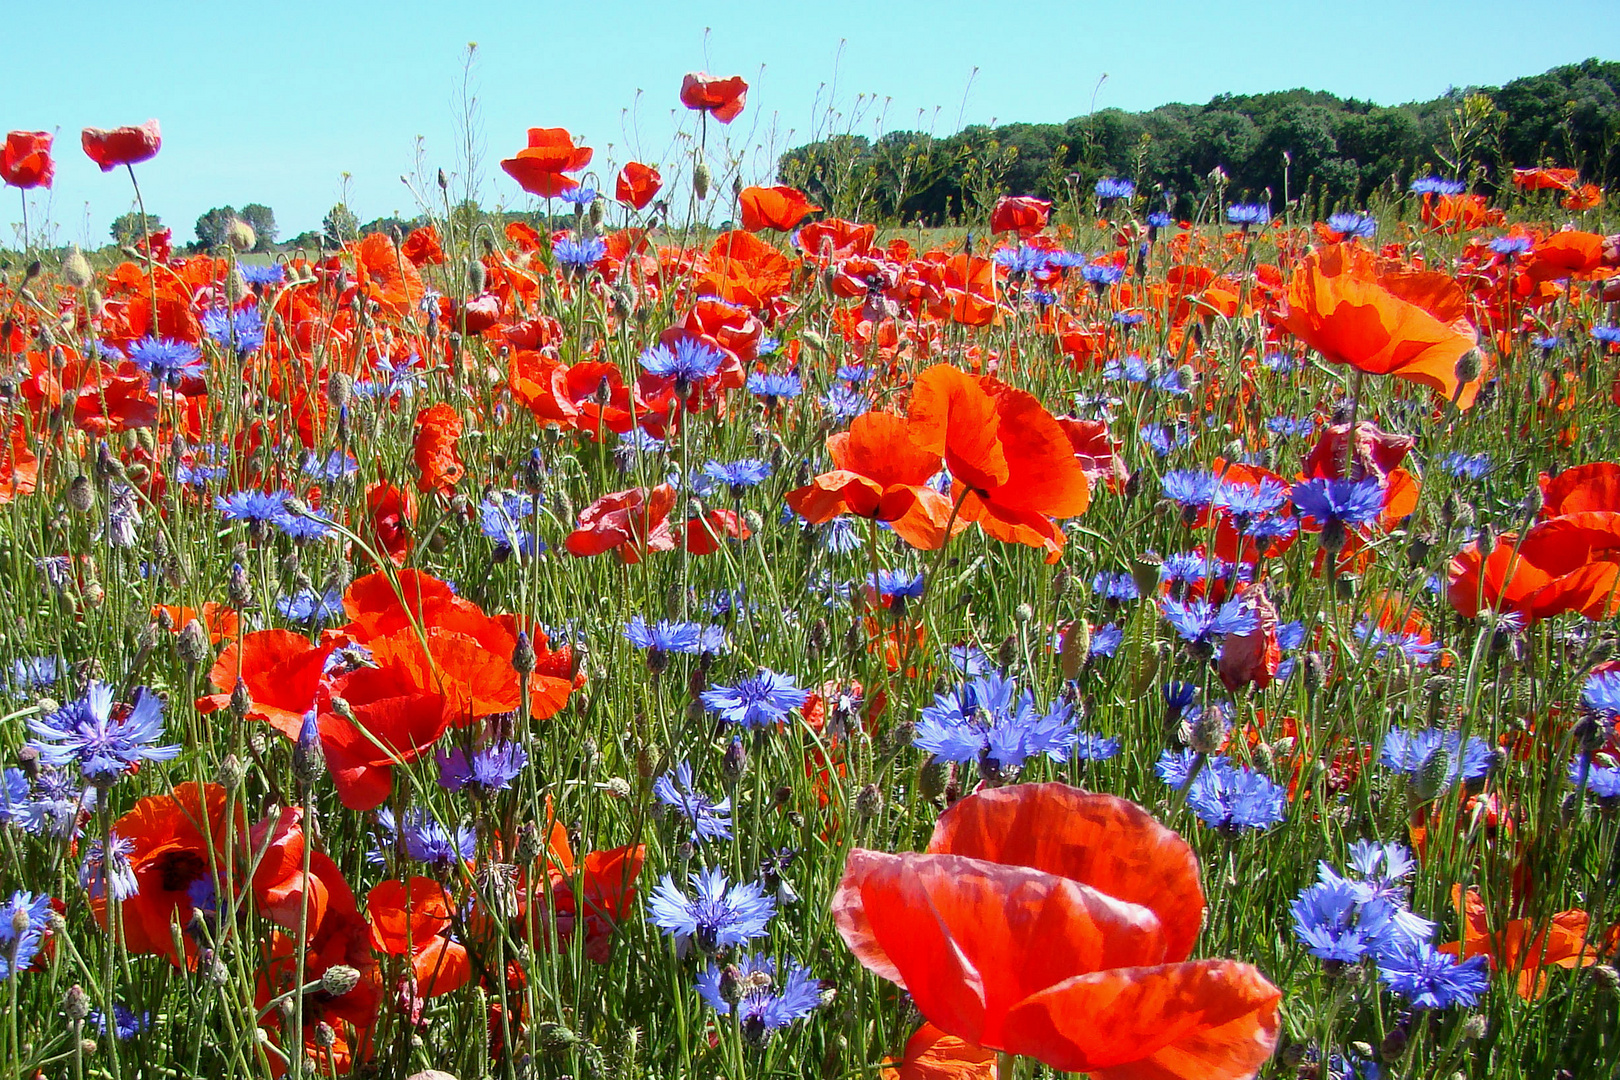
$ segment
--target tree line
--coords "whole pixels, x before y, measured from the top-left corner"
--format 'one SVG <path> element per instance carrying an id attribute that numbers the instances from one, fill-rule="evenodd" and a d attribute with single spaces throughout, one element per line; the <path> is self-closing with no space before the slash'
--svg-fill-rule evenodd
<path id="1" fill-rule="evenodd" d="M 1362 206 L 1379 191 L 1402 192 L 1414 177 L 1436 174 L 1469 181 L 1477 191 L 1492 193 L 1509 182 L 1512 167 L 1544 165 L 1580 168 L 1583 178 L 1603 185 L 1620 175 L 1620 63 L 1592 59 L 1493 87 L 1454 89 L 1433 100 L 1388 106 L 1302 89 L 1251 95 L 1221 94 L 1203 105 L 1169 104 L 1140 113 L 1107 108 L 1062 123 L 975 125 L 943 138 L 916 131 L 892 131 L 874 139 L 845 133 L 789 150 L 778 161 L 779 176 L 834 214 L 868 220 L 945 224 L 980 213 L 1001 194 L 1033 195 L 1056 200 L 1088 195 L 1095 180 L 1105 176 L 1131 177 L 1141 192 L 1184 214 L 1214 185 L 1233 198 L 1273 204 L 1303 199 L 1312 207 Z"/>

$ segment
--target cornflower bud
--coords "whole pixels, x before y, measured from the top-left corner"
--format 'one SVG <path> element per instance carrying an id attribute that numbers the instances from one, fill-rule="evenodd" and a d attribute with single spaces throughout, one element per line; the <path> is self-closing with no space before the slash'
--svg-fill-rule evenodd
<path id="1" fill-rule="evenodd" d="M 208 657 L 209 649 L 209 635 L 199 620 L 193 617 L 181 630 L 176 643 L 177 654 L 188 666 L 195 667 Z"/>
<path id="2" fill-rule="evenodd" d="M 95 500 L 94 487 L 88 475 L 81 473 L 70 482 L 67 493 L 67 503 L 72 510 L 81 513 L 88 513 L 94 508 Z"/>
<path id="3" fill-rule="evenodd" d="M 231 711 L 238 721 L 245 719 L 253 704 L 251 693 L 244 680 L 239 677 L 236 681 L 229 702 Z"/>
<path id="4" fill-rule="evenodd" d="M 746 749 L 740 739 L 733 739 L 724 753 L 721 765 L 722 776 L 729 783 L 737 783 L 746 772 L 748 757 Z"/>
<path id="5" fill-rule="evenodd" d="M 536 653 L 528 633 L 520 631 L 518 635 L 511 659 L 512 668 L 521 676 L 526 676 L 532 674 L 536 666 Z"/>
<path id="6" fill-rule="evenodd" d="M 223 758 L 217 770 L 217 782 L 228 792 L 233 791 L 239 787 L 245 778 L 245 766 L 237 755 L 230 753 Z"/>
<path id="7" fill-rule="evenodd" d="M 882 811 L 884 803 L 883 794 L 876 784 L 868 783 L 858 793 L 855 802 L 855 808 L 858 815 L 864 819 L 870 819 L 875 817 Z"/>
<path id="8" fill-rule="evenodd" d="M 73 1023 L 80 1023 L 87 1017 L 90 1007 L 89 996 L 80 985 L 74 984 L 69 988 L 64 996 L 63 1005 L 63 1011 L 68 1020 Z"/>

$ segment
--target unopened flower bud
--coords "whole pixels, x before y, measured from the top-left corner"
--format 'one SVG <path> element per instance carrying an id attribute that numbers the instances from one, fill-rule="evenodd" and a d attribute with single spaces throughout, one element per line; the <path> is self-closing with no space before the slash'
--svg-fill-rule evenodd
<path id="1" fill-rule="evenodd" d="M 1458 358 L 1455 364 L 1454 373 L 1459 383 L 1470 383 L 1479 377 L 1481 370 L 1481 361 L 1479 353 L 1476 349 L 1471 349 Z"/>
<path id="2" fill-rule="evenodd" d="M 71 1022 L 81 1022 L 86 1018 L 90 1009 L 89 996 L 80 985 L 76 984 L 68 989 L 63 1000 L 63 1011 L 67 1019 Z"/>
<path id="3" fill-rule="evenodd" d="M 84 289 L 90 286 L 94 280 L 93 270 L 88 260 L 77 245 L 73 245 L 64 260 L 61 269 L 61 278 L 65 284 L 77 289 Z"/>
<path id="4" fill-rule="evenodd" d="M 702 201 L 707 198 L 712 180 L 712 173 L 707 163 L 700 162 L 694 167 L 692 179 L 694 192 L 698 200 Z"/>
<path id="5" fill-rule="evenodd" d="M 855 808 L 858 815 L 864 819 L 870 819 L 875 817 L 882 811 L 884 802 L 883 794 L 876 784 L 870 783 L 862 788 L 857 795 L 855 802 Z"/>
<path id="6" fill-rule="evenodd" d="M 748 757 L 746 749 L 740 739 L 733 739 L 724 753 L 721 764 L 722 775 L 728 783 L 737 783 L 746 772 Z"/>
<path id="7" fill-rule="evenodd" d="M 519 632 L 511 659 L 512 668 L 521 676 L 529 675 L 536 669 L 536 653 L 531 640 L 527 632 Z"/>
<path id="8" fill-rule="evenodd" d="M 209 636 L 199 619 L 193 618 L 181 629 L 176 642 L 177 653 L 188 666 L 196 666 L 208 657 L 210 650 Z"/>
<path id="9" fill-rule="evenodd" d="M 229 753 L 223 758 L 217 770 L 217 782 L 228 792 L 234 791 L 241 785 L 245 777 L 245 767 L 241 759 L 233 753 Z"/>
<path id="10" fill-rule="evenodd" d="M 89 476 L 82 473 L 72 479 L 68 487 L 66 500 L 70 508 L 80 513 L 87 513 L 93 509 L 95 504 L 95 495 L 94 486 Z"/>
<path id="11" fill-rule="evenodd" d="M 232 218 L 226 228 L 224 237 L 227 244 L 237 252 L 248 252 L 257 246 L 257 235 L 252 226 L 238 218 Z"/>
<path id="12" fill-rule="evenodd" d="M 353 967 L 339 964 L 328 968 L 323 974 L 320 981 L 322 991 L 334 997 L 339 997 L 353 990 L 360 980 L 360 972 Z"/>
<path id="13" fill-rule="evenodd" d="M 239 721 L 245 719 L 253 704 L 251 693 L 244 680 L 239 677 L 236 681 L 230 699 L 230 710 Z"/>

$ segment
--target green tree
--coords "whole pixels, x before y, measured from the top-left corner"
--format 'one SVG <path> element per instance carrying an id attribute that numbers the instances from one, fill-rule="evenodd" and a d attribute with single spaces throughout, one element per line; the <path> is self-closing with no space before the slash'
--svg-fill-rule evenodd
<path id="1" fill-rule="evenodd" d="M 237 220 L 238 214 L 232 206 L 212 208 L 200 216 L 195 222 L 195 231 L 199 247 L 203 250 L 211 250 L 222 246 L 226 243 L 227 233 L 233 221 Z"/>
<path id="2" fill-rule="evenodd" d="M 114 243 L 121 247 L 134 245 L 143 238 L 141 214 L 131 211 L 114 219 L 109 230 Z M 145 217 L 147 226 L 152 233 L 158 232 L 162 227 L 160 219 L 157 215 L 149 214 Z"/>
<path id="3" fill-rule="evenodd" d="M 332 207 L 323 220 L 323 236 L 326 244 L 331 247 L 338 247 L 357 239 L 360 234 L 360 223 L 356 215 L 344 203 L 340 202 Z"/>
<path id="4" fill-rule="evenodd" d="M 253 229 L 257 238 L 256 250 L 265 251 L 276 241 L 278 230 L 273 210 L 264 204 L 250 203 L 243 206 L 237 215 Z"/>

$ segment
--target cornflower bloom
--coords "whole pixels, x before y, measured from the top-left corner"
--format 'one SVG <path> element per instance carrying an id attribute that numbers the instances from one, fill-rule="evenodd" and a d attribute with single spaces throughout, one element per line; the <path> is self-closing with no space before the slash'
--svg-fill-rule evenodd
<path id="1" fill-rule="evenodd" d="M 1131 602 L 1140 598 L 1140 591 L 1133 576 L 1126 572 L 1105 572 L 1095 574 L 1091 584 L 1092 591 L 1108 603 L 1119 604 Z"/>
<path id="2" fill-rule="evenodd" d="M 695 895 L 687 896 L 667 873 L 650 894 L 647 903 L 649 921 L 671 936 L 682 953 L 692 941 L 705 953 L 712 954 L 723 948 L 734 947 L 765 934 L 767 924 L 775 911 L 775 901 L 754 881 L 729 885 L 722 870 L 714 869 L 693 872 L 688 878 Z"/>
<path id="3" fill-rule="evenodd" d="M 476 853 L 477 836 L 471 827 L 445 828 L 424 809 L 408 810 L 398 826 L 392 809 L 385 807 L 377 811 L 377 823 L 383 835 L 384 848 L 373 847 L 367 856 L 367 861 L 379 866 L 386 862 L 385 849 L 402 849 L 407 858 L 442 869 L 454 868 L 458 862 L 472 859 Z"/>
<path id="4" fill-rule="evenodd" d="M 802 384 L 798 375 L 791 373 L 766 373 L 754 372 L 748 376 L 746 385 L 749 392 L 764 399 L 767 404 L 774 405 L 778 400 L 798 398 L 802 391 Z"/>
<path id="5" fill-rule="evenodd" d="M 49 895 L 34 896 L 31 892 L 16 891 L 6 903 L 0 905 L 0 982 L 8 980 L 32 964 L 44 940 L 47 921 L 52 911 Z"/>
<path id="6" fill-rule="evenodd" d="M 1241 600 L 1226 601 L 1218 606 L 1204 600 L 1181 601 L 1164 597 L 1160 602 L 1160 610 L 1182 639 L 1196 646 L 1209 645 L 1213 638 L 1230 634 L 1244 635 L 1254 631 L 1258 623 L 1258 618 L 1252 609 Z"/>
<path id="7" fill-rule="evenodd" d="M 653 786 L 653 793 L 660 803 L 676 811 L 692 825 L 691 840 L 695 842 L 711 839 L 728 840 L 732 838 L 730 817 L 731 805 L 728 796 L 714 802 L 695 788 L 692 768 L 689 763 L 682 761 L 676 766 L 673 777 L 667 773 L 658 777 Z"/>
<path id="8" fill-rule="evenodd" d="M 1471 780 L 1483 777 L 1495 763 L 1495 753 L 1484 739 L 1471 737 L 1464 741 L 1459 733 L 1431 729 L 1409 732 L 1396 728 L 1387 732 L 1380 756 L 1381 764 L 1407 776 L 1410 781 L 1434 788 L 1434 795 L 1442 792 L 1460 780 Z"/>
<path id="9" fill-rule="evenodd" d="M 1173 788 L 1187 787 L 1186 803 L 1206 826 L 1234 835 L 1245 829 L 1261 831 L 1285 819 L 1287 791 L 1259 772 L 1235 765 L 1224 755 L 1208 755 L 1202 767 L 1193 772 L 1199 756 L 1190 751 L 1178 753 L 1165 751 L 1155 768 L 1160 779 Z"/>
<path id="10" fill-rule="evenodd" d="M 1060 701 L 1044 714 L 1037 710 L 1031 692 L 1018 693 L 1016 681 L 992 671 L 936 696 L 932 704 L 923 708 L 912 745 L 943 760 L 961 763 L 982 762 L 1004 769 L 1019 769 L 1028 757 L 1043 753 L 1054 761 L 1065 760 L 1077 740 L 1071 705 Z"/>
<path id="11" fill-rule="evenodd" d="M 128 858 L 134 847 L 132 841 L 112 833 L 109 858 L 104 852 L 104 845 L 99 838 L 91 842 L 79 870 L 79 883 L 93 899 L 103 898 L 109 890 L 114 899 L 124 902 L 139 892 L 139 884 Z"/>
<path id="12" fill-rule="evenodd" d="M 469 754 L 460 747 L 438 749 L 435 756 L 439 784 L 449 791 L 458 792 L 469 787 L 481 795 L 507 789 L 527 765 L 529 758 L 526 750 L 517 742 L 500 742 Z"/>
<path id="13" fill-rule="evenodd" d="M 781 674 L 762 668 L 758 674 L 743 679 L 733 686 L 717 686 L 701 693 L 700 698 L 707 711 L 718 715 L 722 721 L 749 727 L 762 727 L 781 721 L 790 711 L 803 705 L 809 692 L 797 686 L 793 676 Z"/>
<path id="14" fill-rule="evenodd" d="M 1190 511 L 1195 512 L 1211 505 L 1221 486 L 1221 480 L 1212 473 L 1183 471 L 1166 472 L 1161 481 L 1162 490 L 1165 498 L 1180 505 L 1184 512 Z"/>
<path id="15" fill-rule="evenodd" d="M 1620 768 L 1595 765 L 1591 756 L 1579 755 L 1571 760 L 1569 768 L 1570 783 L 1578 789 L 1582 788 L 1595 797 L 1602 799 L 1613 799 L 1620 795 Z"/>
<path id="16" fill-rule="evenodd" d="M 1372 237 L 1376 231 L 1377 225 L 1376 220 L 1369 215 L 1355 212 L 1341 212 L 1330 215 L 1327 221 L 1328 228 L 1341 236 L 1342 239 L 1360 238 L 1367 239 Z"/>
<path id="17" fill-rule="evenodd" d="M 121 1002 L 113 1002 L 113 1023 L 110 1030 L 105 1017 L 99 1009 L 92 1008 L 87 1015 L 87 1023 L 102 1035 L 112 1034 L 115 1039 L 126 1041 L 149 1029 L 151 1022 L 150 1012 L 136 1013 Z"/>
<path id="18" fill-rule="evenodd" d="M 1229 205 L 1226 209 L 1226 217 L 1229 222 L 1239 226 L 1246 232 L 1250 226 L 1267 224 L 1271 219 L 1271 212 L 1267 204 L 1255 203 L 1238 203 Z"/>
<path id="19" fill-rule="evenodd" d="M 593 267 L 606 256 L 606 244 L 602 239 L 594 237 L 575 239 L 570 237 L 559 240 L 553 245 L 552 253 L 557 263 L 569 271 L 577 273 L 586 271 Z"/>
<path id="20" fill-rule="evenodd" d="M 1441 465 L 1453 478 L 1477 481 L 1484 479 L 1494 470 L 1494 464 L 1488 454 L 1469 455 L 1455 451 L 1445 455 L 1441 461 Z"/>
<path id="21" fill-rule="evenodd" d="M 533 494 L 511 490 L 503 490 L 490 493 L 479 505 L 480 532 L 495 543 L 498 559 L 515 553 L 532 556 L 545 551 L 545 544 L 524 526 L 533 519 L 540 499 Z"/>
<path id="22" fill-rule="evenodd" d="M 1463 193 L 1468 186 L 1465 182 L 1457 180 L 1450 180 L 1433 175 L 1414 180 L 1409 190 L 1414 193 L 1422 195 L 1455 195 Z"/>
<path id="23" fill-rule="evenodd" d="M 322 595 L 309 588 L 301 588 L 294 594 L 276 599 L 275 606 L 278 613 L 289 622 L 323 626 L 330 622 L 343 620 L 344 614 L 342 593 L 337 588 L 329 589 Z"/>
<path id="24" fill-rule="evenodd" d="M 870 410 L 871 402 L 863 395 L 850 387 L 836 386 L 820 397 L 821 404 L 835 421 L 846 422 Z"/>
<path id="25" fill-rule="evenodd" d="M 1383 508 L 1384 491 L 1375 477 L 1358 480 L 1317 478 L 1295 484 L 1289 495 L 1300 514 L 1312 519 L 1325 529 L 1330 526 L 1351 527 L 1369 524 L 1377 519 Z"/>
<path id="26" fill-rule="evenodd" d="M 1405 998 L 1413 1009 L 1442 1009 L 1454 1004 L 1473 1006 L 1488 988 L 1489 957 L 1480 955 L 1458 962 L 1426 942 L 1392 949 L 1378 960 L 1379 978 L 1390 989 Z"/>
<path id="27" fill-rule="evenodd" d="M 679 653 L 694 655 L 705 653 L 718 654 L 725 650 L 724 631 L 721 627 L 691 622 L 661 620 L 655 624 L 648 624 L 643 617 L 636 615 L 628 622 L 624 632 L 625 636 L 635 647 L 662 654 Z"/>
<path id="28" fill-rule="evenodd" d="M 1592 673 L 1584 682 L 1582 694 L 1582 702 L 1587 708 L 1608 718 L 1620 718 L 1620 669 Z"/>
<path id="29" fill-rule="evenodd" d="M 32 719 L 29 726 L 35 737 L 29 744 L 39 751 L 41 761 L 50 765 L 78 764 L 83 777 L 92 784 L 109 785 L 140 761 L 168 761 L 180 754 L 180 745 L 154 746 L 163 733 L 163 706 L 157 697 L 146 687 L 137 688 L 133 704 L 114 717 L 114 689 L 104 682 L 92 681 L 83 698 L 62 707 L 48 717 Z"/>
<path id="30" fill-rule="evenodd" d="M 232 348 L 238 356 L 246 356 L 262 347 L 265 340 L 265 324 L 256 306 L 228 312 L 218 307 L 204 314 L 201 319 L 202 328 L 212 341 L 222 346 Z"/>
<path id="31" fill-rule="evenodd" d="M 673 378 L 680 382 L 690 383 L 713 377 L 718 371 L 723 357 L 718 351 L 689 337 L 683 337 L 676 342 L 673 348 L 663 344 L 654 345 L 643 352 L 639 359 L 644 370 L 653 375 Z"/>
<path id="32" fill-rule="evenodd" d="M 717 487 L 724 487 L 733 498 L 739 498 L 745 490 L 763 483 L 772 474 L 772 467 L 769 462 L 757 459 L 742 459 L 732 462 L 708 461 L 703 465 L 701 473 L 694 483 L 694 489 L 700 495 L 706 495 Z"/>
<path id="33" fill-rule="evenodd" d="M 183 378 L 201 375 L 206 368 L 199 349 L 189 342 L 147 337 L 129 346 L 129 359 L 141 370 L 149 374 L 151 391 L 156 395 L 163 387 L 176 387 Z"/>
<path id="34" fill-rule="evenodd" d="M 1355 626 L 1355 635 L 1379 658 L 1387 657 L 1392 651 L 1414 666 L 1426 667 L 1433 663 L 1440 653 L 1441 647 L 1439 642 L 1424 640 L 1420 634 L 1393 631 L 1362 621 Z"/>
<path id="35" fill-rule="evenodd" d="M 1129 178 L 1105 177 L 1097 180 L 1094 186 L 1094 193 L 1105 207 L 1120 199 L 1129 199 L 1135 194 L 1136 184 Z"/>
<path id="36" fill-rule="evenodd" d="M 228 495 L 216 496 L 215 507 L 225 520 L 246 522 L 251 527 L 260 527 L 267 523 L 274 523 L 277 518 L 285 514 L 286 492 L 266 492 L 248 489 L 235 492 Z"/>
<path id="37" fill-rule="evenodd" d="M 705 1002 L 719 1015 L 730 1016 L 733 1010 L 722 981 L 735 978 L 737 1017 L 744 1035 L 754 1044 L 763 1044 L 771 1033 L 811 1014 L 821 1003 L 820 986 L 807 969 L 790 959 L 786 962 L 784 975 L 778 981 L 776 962 L 772 959 L 746 953 L 737 957 L 734 963 L 723 969 L 712 960 L 697 978 L 696 989 Z"/>

